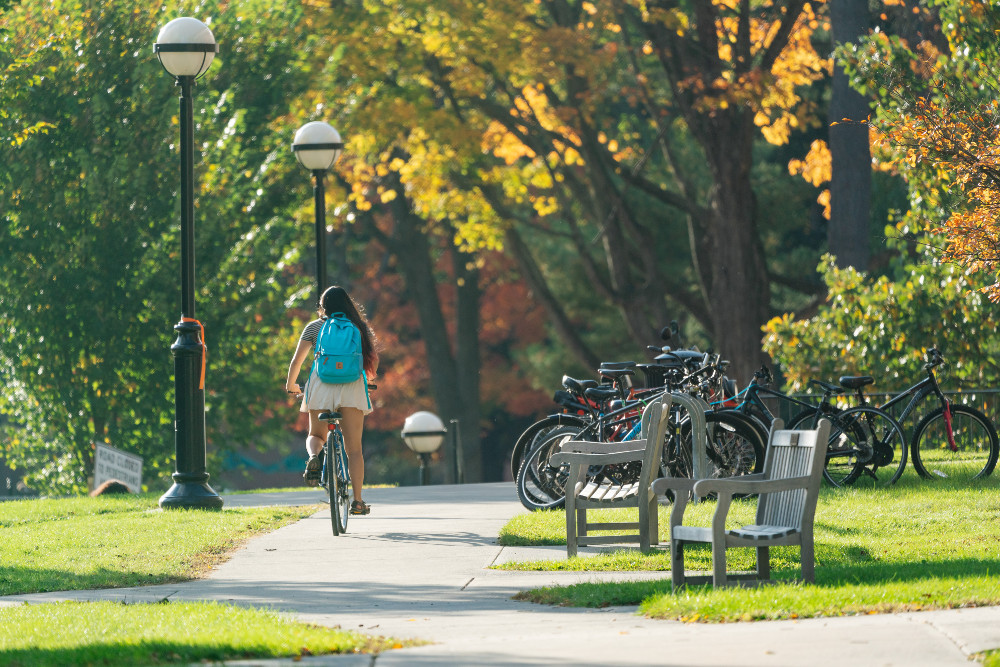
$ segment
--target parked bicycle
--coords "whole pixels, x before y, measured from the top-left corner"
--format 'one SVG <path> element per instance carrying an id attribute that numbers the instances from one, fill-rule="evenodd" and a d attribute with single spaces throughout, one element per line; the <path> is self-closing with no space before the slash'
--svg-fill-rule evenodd
<path id="1" fill-rule="evenodd" d="M 907 447 L 902 428 L 889 413 L 865 403 L 845 409 L 833 404 L 832 398 L 874 382 L 871 377 L 841 377 L 841 387 L 816 380 L 810 380 L 824 391 L 820 404 L 808 408 L 789 420 L 787 429 L 815 429 L 822 418 L 830 419 L 831 427 L 823 475 L 827 482 L 837 487 L 854 484 L 864 475 L 876 482 L 887 486 L 895 483 L 903 473 L 907 458 Z"/>
<path id="2" fill-rule="evenodd" d="M 556 425 L 551 417 L 536 425 L 548 429 L 543 436 L 539 433 L 523 457 L 516 479 L 519 498 L 528 509 L 543 509 L 560 507 L 564 501 L 566 470 L 549 462 L 568 440 L 619 441 L 637 437 L 642 407 L 665 392 L 685 391 L 696 394 L 703 393 L 713 396 L 721 364 L 717 356 L 700 353 L 702 360 L 701 367 L 688 373 L 680 369 L 688 367 L 686 361 L 668 366 L 662 375 L 667 386 L 653 390 L 647 389 L 629 392 L 630 400 L 620 400 L 621 390 L 639 365 L 629 362 L 602 365 L 600 374 L 612 380 L 612 386 L 588 386 L 582 390 L 588 405 L 578 423 Z M 760 472 L 762 463 L 765 438 L 738 416 L 720 414 L 710 410 L 705 415 L 708 442 L 706 450 L 711 476 L 726 477 Z M 672 412 L 662 466 L 664 474 L 689 477 L 692 473 L 692 438 L 690 418 L 682 408 L 675 406 Z M 602 476 L 617 483 L 628 483 L 639 471 L 622 464 L 590 472 L 593 478 Z M 564 388 L 582 384 L 578 381 L 564 379 Z"/>
<path id="3" fill-rule="evenodd" d="M 878 408 L 885 410 L 896 408 L 908 400 L 899 415 L 899 422 L 905 422 L 925 400 L 935 396 L 940 405 L 921 419 L 914 430 L 909 446 L 913 466 L 921 477 L 928 480 L 949 479 L 962 482 L 990 476 L 995 468 L 1000 447 L 996 430 L 991 420 L 979 410 L 971 406 L 950 401 L 940 388 L 933 369 L 945 363 L 943 354 L 934 347 L 927 351 L 923 368 L 927 376 L 907 389 L 892 396 Z M 870 376 L 841 378 L 841 385 L 854 390 L 858 405 L 869 405 L 863 388 L 873 382 Z"/>

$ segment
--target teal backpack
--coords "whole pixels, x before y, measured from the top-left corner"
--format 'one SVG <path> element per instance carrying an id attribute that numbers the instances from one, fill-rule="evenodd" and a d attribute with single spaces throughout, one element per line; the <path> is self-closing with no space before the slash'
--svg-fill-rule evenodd
<path id="1" fill-rule="evenodd" d="M 320 380 L 329 384 L 344 384 L 356 381 L 363 376 L 363 358 L 360 331 L 343 313 L 333 313 L 324 323 L 315 343 L 313 372 L 317 373 Z"/>

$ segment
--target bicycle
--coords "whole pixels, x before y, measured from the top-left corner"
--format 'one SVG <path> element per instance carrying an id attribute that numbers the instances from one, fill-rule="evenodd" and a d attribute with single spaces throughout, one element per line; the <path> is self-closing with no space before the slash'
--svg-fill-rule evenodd
<path id="1" fill-rule="evenodd" d="M 704 383 L 699 383 L 703 376 L 716 374 L 718 359 L 690 373 L 668 380 L 668 386 L 633 400 L 623 401 L 619 398 L 620 384 L 632 371 L 626 363 L 602 366 L 601 374 L 614 379 L 614 385 L 584 388 L 584 397 L 609 411 L 596 409 L 578 424 L 559 424 L 544 420 L 545 431 L 535 431 L 535 439 L 525 452 L 516 477 L 518 495 L 523 505 L 531 510 L 559 508 L 564 501 L 567 468 L 550 464 L 551 457 L 561 450 L 563 444 L 569 440 L 618 441 L 637 437 L 639 416 L 646 402 L 666 392 L 687 391 L 697 393 L 705 390 Z M 742 416 L 724 414 L 709 410 L 705 415 L 708 440 L 706 454 L 712 467 L 709 477 L 730 477 L 760 472 L 765 441 L 755 429 L 743 421 Z M 664 474 L 687 477 L 692 475 L 691 449 L 693 440 L 689 416 L 678 406 L 672 408 L 668 438 L 664 446 L 662 469 Z M 603 476 L 619 483 L 627 482 L 636 471 L 625 465 L 591 471 L 591 477 Z"/>
<path id="2" fill-rule="evenodd" d="M 878 408 L 889 410 L 909 399 L 899 418 L 900 423 L 905 421 L 923 401 L 933 395 L 939 400 L 940 406 L 925 416 L 918 422 L 909 445 L 914 468 L 924 480 L 949 479 L 964 481 L 983 478 L 991 475 L 997 463 L 1000 446 L 996 430 L 991 420 L 979 410 L 968 405 L 951 403 L 941 390 L 933 370 L 944 363 L 944 356 L 935 348 L 930 348 L 925 355 L 924 370 L 928 376 L 905 390 L 893 396 Z M 868 376 L 841 378 L 841 383 L 854 389 L 860 404 L 868 404 L 862 388 L 874 381 Z"/>
<path id="3" fill-rule="evenodd" d="M 335 410 L 321 413 L 317 418 L 327 423 L 328 432 L 323 451 L 324 457 L 320 478 L 320 486 L 327 490 L 331 514 L 332 531 L 334 536 L 345 535 L 351 506 L 350 497 L 352 483 L 349 470 L 349 462 L 345 447 L 343 433 L 340 426 L 341 414 Z M 376 384 L 368 384 L 369 392 L 378 388 Z"/>
<path id="4" fill-rule="evenodd" d="M 345 533 L 350 512 L 350 488 L 351 482 L 343 436 L 340 426 L 341 414 L 335 411 L 328 411 L 320 414 L 318 418 L 327 423 L 328 433 L 324 448 L 324 459 L 321 471 L 320 485 L 328 491 L 333 535 L 338 536 Z"/>
<path id="5" fill-rule="evenodd" d="M 810 381 L 825 390 L 821 402 L 791 418 L 786 429 L 815 429 L 821 417 L 830 420 L 831 426 L 823 475 L 827 482 L 836 487 L 854 484 L 863 474 L 879 483 L 878 471 L 883 468 L 892 472 L 884 485 L 893 485 L 901 476 L 907 460 L 907 446 L 901 426 L 891 415 L 879 408 L 868 405 L 862 398 L 862 405 L 843 409 L 831 403 L 831 398 L 852 389 L 860 392 L 860 387 L 874 382 L 872 377 L 841 377 L 841 387 L 816 380 Z"/>

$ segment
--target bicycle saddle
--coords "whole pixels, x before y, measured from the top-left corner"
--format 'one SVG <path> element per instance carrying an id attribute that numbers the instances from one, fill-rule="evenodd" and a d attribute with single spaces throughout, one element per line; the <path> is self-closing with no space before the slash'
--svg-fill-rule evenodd
<path id="1" fill-rule="evenodd" d="M 635 371 L 634 367 L 615 369 L 602 366 L 598 372 L 604 377 L 606 377 L 616 381 L 625 376 L 635 376 Z"/>
<path id="2" fill-rule="evenodd" d="M 321 420 L 327 421 L 340 420 L 342 417 L 340 413 L 335 411 L 330 411 L 321 413 L 318 418 Z"/>
<path id="3" fill-rule="evenodd" d="M 874 383 L 874 378 L 871 376 L 841 376 L 839 380 L 840 385 L 848 389 L 859 389 L 867 385 Z"/>
<path id="4" fill-rule="evenodd" d="M 637 366 L 636 362 L 630 361 L 624 362 L 602 362 L 599 368 L 599 372 L 612 371 L 618 370 L 633 369 Z"/>
<path id="5" fill-rule="evenodd" d="M 810 383 L 816 385 L 820 387 L 826 391 L 832 394 L 841 394 L 844 392 L 844 388 L 829 383 L 814 379 L 810 379 Z"/>
<path id="6" fill-rule="evenodd" d="M 556 404 L 566 409 L 574 411 L 585 411 L 589 409 L 578 397 L 580 395 L 575 395 L 567 391 L 558 390 L 554 393 L 553 400 Z"/>
<path id="7" fill-rule="evenodd" d="M 584 394 L 586 397 L 596 401 L 605 401 L 619 397 L 619 393 L 617 389 L 612 387 L 593 387 L 585 390 Z"/>
<path id="8" fill-rule="evenodd" d="M 579 395 L 583 395 L 584 391 L 589 388 L 597 387 L 600 384 L 595 380 L 577 380 L 564 374 L 562 381 L 562 386 L 568 390 Z"/>

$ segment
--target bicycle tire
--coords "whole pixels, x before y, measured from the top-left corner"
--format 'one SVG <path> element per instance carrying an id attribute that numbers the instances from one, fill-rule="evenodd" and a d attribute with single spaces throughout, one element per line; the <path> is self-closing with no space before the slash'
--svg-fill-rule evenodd
<path id="1" fill-rule="evenodd" d="M 947 439 L 947 424 L 944 413 L 944 407 L 940 407 L 923 418 L 916 428 L 911 447 L 914 467 L 920 476 L 928 480 L 949 479 L 961 482 L 987 477 L 992 474 L 998 460 L 998 438 L 996 430 L 989 418 L 977 409 L 962 404 L 950 404 L 950 410 L 955 449 Z"/>
<path id="2" fill-rule="evenodd" d="M 709 434 L 706 453 L 711 467 L 704 476 L 715 478 L 735 477 L 760 472 L 763 468 L 765 445 L 766 441 L 756 428 L 744 420 L 722 412 L 710 412 L 705 414 L 706 428 Z M 691 452 L 691 423 L 689 419 L 681 428 L 681 452 Z M 681 454 L 676 461 L 680 463 L 690 459 Z"/>
<path id="3" fill-rule="evenodd" d="M 565 484 L 568 473 L 568 466 L 555 466 L 550 463 L 551 456 L 561 450 L 561 444 L 577 437 L 583 429 L 571 426 L 563 426 L 554 430 L 541 442 L 537 444 L 524 456 L 517 476 L 516 485 L 519 499 L 524 507 L 532 511 L 562 508 L 565 502 Z"/>
<path id="4" fill-rule="evenodd" d="M 873 485 L 891 486 L 900 478 L 905 468 L 908 448 L 902 429 L 894 418 L 883 410 L 870 406 L 860 406 L 842 410 L 832 411 L 819 415 L 813 410 L 804 411 L 790 421 L 788 428 L 813 428 L 820 417 L 831 421 L 831 427 L 823 476 L 831 485 L 839 487 L 856 484 L 861 480 L 872 480 Z M 880 469 L 884 476 L 878 477 Z M 884 472 L 890 473 L 886 479 Z"/>
<path id="5" fill-rule="evenodd" d="M 347 471 L 346 458 L 342 437 L 338 431 L 333 431 L 327 439 L 328 487 L 332 525 L 334 537 L 346 533 L 349 514 L 349 475 Z"/>
<path id="6" fill-rule="evenodd" d="M 769 426 L 764 423 L 759 417 L 752 413 L 747 413 L 741 410 L 735 409 L 724 409 L 722 410 L 717 410 L 715 414 L 719 414 L 724 415 L 728 418 L 738 419 L 753 428 L 758 432 L 760 440 L 765 449 L 769 434 Z"/>
<path id="7" fill-rule="evenodd" d="M 534 445 L 538 444 L 553 430 L 561 426 L 570 425 L 583 427 L 589 423 L 587 419 L 575 415 L 561 414 L 554 414 L 545 417 L 528 427 L 519 437 L 512 450 L 510 467 L 512 478 L 516 480 L 526 452 L 530 451 Z"/>
<path id="8" fill-rule="evenodd" d="M 861 475 L 864 466 L 863 455 L 855 443 L 863 440 L 863 434 L 855 432 L 850 435 L 844 433 L 839 423 L 832 419 L 833 414 L 820 415 L 813 409 L 808 409 L 795 414 L 785 427 L 790 430 L 817 428 L 819 419 L 823 417 L 830 419 L 831 423 L 823 474 L 825 481 L 830 485 L 838 488 L 850 485 Z"/>

